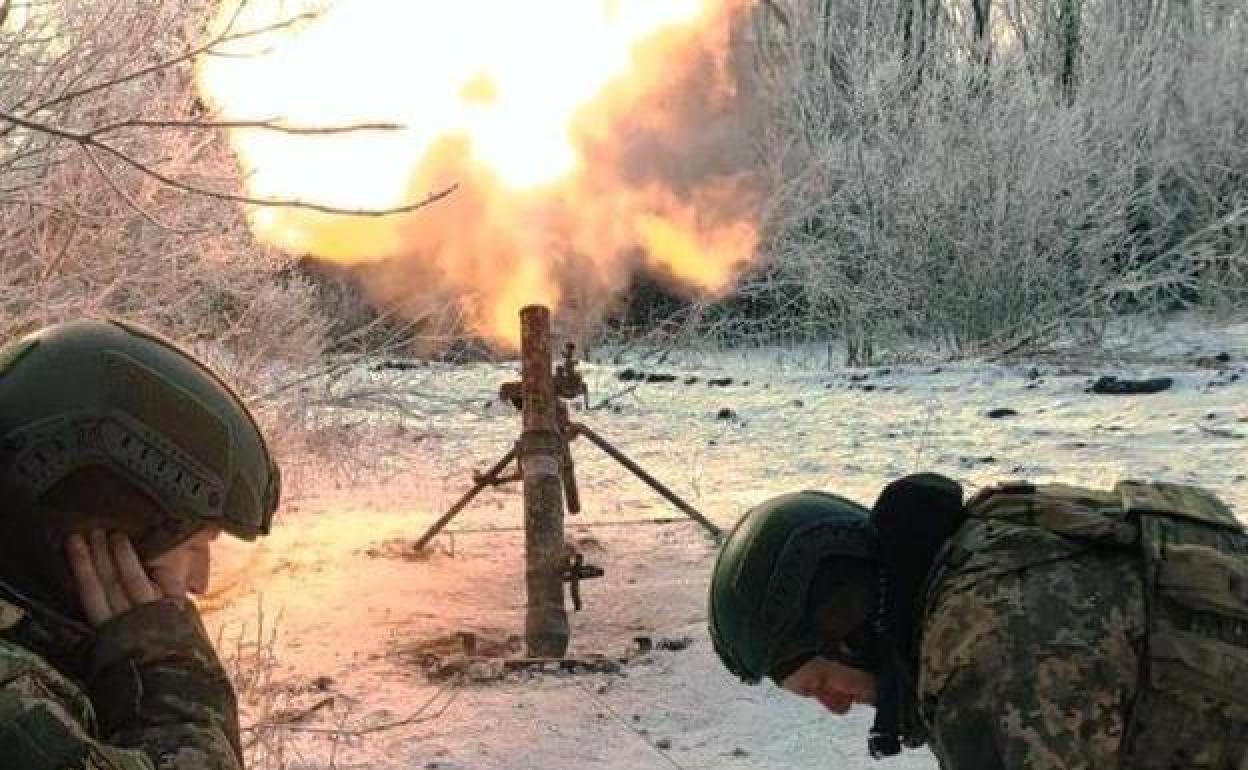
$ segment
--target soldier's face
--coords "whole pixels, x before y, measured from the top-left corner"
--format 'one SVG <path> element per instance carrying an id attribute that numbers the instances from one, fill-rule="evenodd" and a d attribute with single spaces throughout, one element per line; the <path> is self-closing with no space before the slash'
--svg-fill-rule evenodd
<path id="1" fill-rule="evenodd" d="M 206 592 L 210 581 L 212 544 L 222 531 L 217 527 L 210 526 L 199 530 L 196 534 L 172 549 L 145 561 L 144 565 L 151 578 L 166 596 L 184 596 L 188 593 L 199 595 Z"/>
<path id="2" fill-rule="evenodd" d="M 869 673 L 816 655 L 782 681 L 781 686 L 794 694 L 816 700 L 834 714 L 846 714 L 853 704 L 875 704 L 875 676 Z"/>

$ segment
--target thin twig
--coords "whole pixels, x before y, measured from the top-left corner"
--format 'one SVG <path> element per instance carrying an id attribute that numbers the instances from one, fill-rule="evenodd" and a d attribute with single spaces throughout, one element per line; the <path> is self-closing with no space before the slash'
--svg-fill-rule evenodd
<path id="1" fill-rule="evenodd" d="M 207 197 L 264 207 L 292 208 L 346 216 L 380 217 L 412 212 L 437 202 L 449 196 L 459 187 L 457 183 L 437 192 L 431 193 L 421 200 L 387 209 L 350 209 L 313 203 L 297 199 L 259 198 L 210 190 L 186 183 L 163 174 L 117 149 L 105 144 L 89 140 L 94 145 L 112 154 L 119 159 L 143 173 L 172 188 Z"/>
<path id="2" fill-rule="evenodd" d="M 388 351 L 392 345 L 396 346 L 406 340 L 397 339 L 389 343 L 385 343 L 374 348 L 364 350 L 351 356 L 332 361 L 323 366 L 301 374 L 292 379 L 275 385 L 270 388 L 247 399 L 249 404 L 268 401 L 285 392 L 313 381 L 334 376 L 355 367 Z M 356 338 L 363 338 L 369 330 L 384 323 L 393 318 L 393 313 L 388 312 L 379 316 L 364 327 L 356 330 L 334 342 L 341 344 Z M 402 330 L 395 331 L 395 338 L 402 334 Z"/>
<path id="3" fill-rule="evenodd" d="M 369 131 L 393 131 L 402 130 L 407 127 L 401 124 L 385 122 L 353 124 L 323 127 L 313 126 L 293 126 L 284 124 L 275 119 L 263 120 L 154 120 L 130 119 L 95 128 L 82 135 L 92 138 L 129 128 L 211 129 L 261 129 L 281 133 L 297 135 L 329 135 Z"/>
<path id="4" fill-rule="evenodd" d="M 191 234 L 202 231 L 202 229 L 188 228 L 180 228 L 161 221 L 138 202 L 113 179 L 94 154 L 90 145 L 80 144 L 80 147 L 100 177 L 113 192 L 119 196 L 127 205 L 144 219 L 153 225 L 161 229 L 178 234 Z"/>
<path id="5" fill-rule="evenodd" d="M 307 707 L 280 711 L 269 719 L 244 728 L 240 731 L 249 731 L 260 732 L 280 727 L 285 728 L 297 723 L 305 721 L 317 712 L 335 703 L 335 696 L 328 696 Z"/>
<path id="6" fill-rule="evenodd" d="M 413 712 L 404 718 L 371 726 L 355 728 L 331 728 L 290 725 L 281 725 L 276 728 L 287 731 L 353 737 L 357 737 L 435 720 L 444 715 L 458 698 L 461 691 L 445 684 Z M 449 696 L 434 713 L 426 713 L 437 700 L 448 692 Z"/>
<path id="7" fill-rule="evenodd" d="M 0 120 L 34 131 L 61 138 L 83 146 L 96 148 L 112 155 L 131 167 L 169 187 L 205 197 L 264 207 L 293 208 L 337 215 L 376 217 L 408 213 L 428 206 L 450 196 L 459 186 L 455 184 L 435 193 L 431 193 L 421 200 L 386 209 L 351 209 L 314 203 L 297 199 L 271 198 L 260 198 L 207 189 L 175 179 L 136 159 L 125 152 L 86 133 L 75 132 L 23 118 L 0 110 Z"/>
<path id="8" fill-rule="evenodd" d="M 317 18 L 319 14 L 315 12 L 305 12 L 275 23 L 246 31 L 220 35 L 201 45 L 188 49 L 173 57 L 110 79 L 62 94 L 39 104 L 31 110 L 30 114 L 38 113 L 51 107 L 167 69 L 192 59 L 220 45 L 259 36 L 292 26 L 299 22 Z M 227 31 L 232 26 L 245 3 L 240 3 L 233 19 L 226 26 Z"/>
<path id="9" fill-rule="evenodd" d="M 589 411 L 596 411 L 604 408 L 616 400 L 632 393 L 638 389 L 645 381 L 639 381 L 615 393 L 608 395 L 590 407 Z"/>
<path id="10" fill-rule="evenodd" d="M 421 200 L 387 209 L 352 209 L 313 203 L 297 199 L 263 198 L 225 193 L 201 188 L 172 179 L 117 151 L 109 148 L 117 157 L 140 171 L 173 188 L 208 197 L 265 207 L 276 207 L 309 210 L 335 215 L 377 217 L 413 212 L 446 198 L 458 189 L 458 184 L 454 184 L 438 192 L 431 193 Z"/>

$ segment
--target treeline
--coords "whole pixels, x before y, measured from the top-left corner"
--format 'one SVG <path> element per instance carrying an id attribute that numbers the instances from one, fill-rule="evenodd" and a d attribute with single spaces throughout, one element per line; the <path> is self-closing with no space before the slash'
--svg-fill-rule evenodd
<path id="1" fill-rule="evenodd" d="M 1242 311 L 1248 301 L 1248 9 L 1241 0 L 761 0 L 754 3 L 738 54 L 743 106 L 757 127 L 755 153 L 764 191 L 759 258 L 730 297 L 690 301 L 642 275 L 598 330 L 600 340 L 649 333 L 711 337 L 726 344 L 846 339 L 853 358 L 862 359 L 898 340 L 924 340 L 956 354 L 1005 350 L 1133 312 L 1162 313 L 1194 305 Z M 368 304 L 353 277 L 262 248 L 251 238 L 240 206 L 241 178 L 219 128 L 193 91 L 194 56 L 229 50 L 229 40 L 208 31 L 209 0 L 160 6 L 122 0 L 95 14 L 75 12 L 77 5 L 0 2 L 0 94 L 0 324 L 3 337 L 69 315 L 116 313 L 143 320 L 215 356 L 258 400 L 268 396 L 274 361 L 293 370 L 321 365 L 327 355 L 381 348 L 420 352 L 465 345 L 456 306 L 379 311 Z"/>
<path id="2" fill-rule="evenodd" d="M 770 0 L 759 4 L 753 35 L 757 93 L 767 116 L 757 149 L 770 188 L 762 261 L 735 298 L 701 308 L 717 326 L 739 316 L 747 333 L 802 339 L 846 337 L 853 358 L 897 339 L 923 339 L 961 353 L 1011 349 L 1129 312 L 1161 313 L 1196 305 L 1236 310 L 1248 308 L 1248 6 L 1241 2 L 1192 3 L 1185 0 L 957 0 Z"/>

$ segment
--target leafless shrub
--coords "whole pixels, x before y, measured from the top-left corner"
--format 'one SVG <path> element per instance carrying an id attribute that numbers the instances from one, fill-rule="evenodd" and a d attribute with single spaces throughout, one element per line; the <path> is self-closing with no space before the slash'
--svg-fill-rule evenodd
<path id="1" fill-rule="evenodd" d="M 1179 13 L 1177 4 L 1151 16 L 1131 15 L 1131 4 L 1087 2 L 785 2 L 774 0 L 759 14 L 757 93 L 767 99 L 772 118 L 758 146 L 775 191 L 767 222 L 768 286 L 745 287 L 796 305 L 791 336 L 836 334 L 847 339 L 851 359 L 868 360 L 874 341 L 920 336 L 962 353 L 1017 347 L 1121 312 L 1162 312 L 1185 306 L 1242 300 L 1245 292 L 1248 155 L 1248 19 L 1242 7 L 1215 4 Z"/>
<path id="2" fill-rule="evenodd" d="M 208 0 L 98 3 L 15 0 L 0 4 L 0 166 L 0 333 L 4 338 L 62 319 L 86 316 L 119 316 L 154 327 L 195 350 L 226 376 L 257 411 L 287 463 L 318 447 L 340 457 L 342 447 L 326 448 L 323 440 L 359 420 L 360 413 L 393 408 L 384 396 L 385 381 L 344 385 L 345 366 L 333 351 L 383 350 L 393 340 L 363 337 L 331 318 L 315 285 L 296 269 L 296 259 L 257 244 L 247 226 L 240 170 L 224 140 L 222 126 L 194 92 L 192 67 L 198 57 L 220 53 L 232 42 L 262 34 L 266 30 L 208 24 L 219 4 Z M 272 130 L 353 130 L 360 127 L 288 127 L 269 116 L 256 116 L 256 123 Z M 277 24 L 299 24 L 303 17 L 291 17 Z M 310 205 L 315 203 L 275 201 L 274 205 Z M 283 387 L 303 377 L 301 387 Z"/>
<path id="3" fill-rule="evenodd" d="M 277 653 L 280 619 L 266 617 L 262 599 L 257 599 L 255 616 L 252 620 L 220 626 L 216 636 L 216 648 L 234 687 L 239 705 L 243 744 L 248 760 L 248 766 L 282 770 L 286 765 L 286 742 L 274 735 L 272 730 L 264 729 L 286 705 L 287 688 L 277 678 L 279 662 Z"/>

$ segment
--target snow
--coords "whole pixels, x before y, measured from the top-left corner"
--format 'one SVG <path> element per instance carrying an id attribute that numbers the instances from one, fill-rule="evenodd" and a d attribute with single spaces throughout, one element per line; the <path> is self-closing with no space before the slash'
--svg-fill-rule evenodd
<path id="1" fill-rule="evenodd" d="M 353 377 L 404 377 L 411 450 L 390 460 L 385 481 L 308 494 L 286 503 L 272 536 L 255 545 L 222 543 L 217 587 L 204 609 L 243 693 L 244 725 L 282 723 L 281 728 L 247 734 L 254 768 L 644 768 L 934 768 L 930 754 L 920 749 L 878 765 L 865 754 L 869 707 L 838 719 L 769 685 L 743 687 L 718 665 L 705 632 L 705 592 L 715 546 L 696 526 L 583 438 L 573 445 L 584 513 L 567 519 L 567 535 L 607 576 L 584 583 L 585 609 L 572 614 L 572 655 L 631 655 L 620 674 L 519 673 L 455 686 L 429 680 L 418 658 L 461 630 L 504 643 L 524 630 L 523 537 L 519 485 L 484 491 L 436 541 L 433 556 L 413 559 L 409 544 L 471 484 L 471 470 L 487 468 L 511 446 L 520 427 L 513 408 L 496 400 L 497 385 L 518 376 L 513 364 L 426 366 L 385 375 L 362 368 Z M 1094 356 L 1072 348 L 1016 361 L 913 361 L 861 369 L 828 366 L 824 349 L 766 349 L 723 353 L 674 350 L 660 366 L 607 355 L 583 367 L 593 403 L 615 396 L 605 408 L 575 414 L 721 526 L 729 526 L 750 506 L 773 495 L 803 488 L 828 488 L 869 503 L 887 480 L 920 469 L 947 473 L 969 489 L 1007 477 L 1106 485 L 1126 476 L 1188 482 L 1212 488 L 1243 515 L 1248 507 L 1248 324 L 1211 324 L 1197 319 L 1160 328 L 1127 329 Z M 1154 395 L 1112 396 L 1086 393 L 1089 383 L 1104 374 L 1130 378 L 1173 376 L 1174 388 Z M 678 375 L 676 382 L 634 385 L 615 378 L 624 367 Z M 686 649 L 636 653 L 633 638 L 692 639 Z M 992 420 L 985 413 L 1005 406 L 1019 414 Z M 709 387 L 709 377 L 733 377 L 728 387 Z M 717 419 L 722 407 L 734 410 L 735 419 Z"/>

